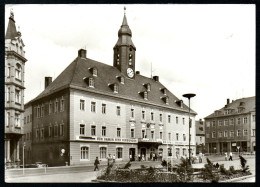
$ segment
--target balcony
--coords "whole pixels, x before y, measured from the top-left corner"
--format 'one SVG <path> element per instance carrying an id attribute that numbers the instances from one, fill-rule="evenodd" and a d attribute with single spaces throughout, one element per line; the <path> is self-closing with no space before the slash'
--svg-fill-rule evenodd
<path id="1" fill-rule="evenodd" d="M 137 139 L 126 138 L 122 138 L 106 137 L 101 137 L 91 136 L 87 136 L 79 135 L 81 136 L 76 136 L 76 140 L 84 141 L 93 142 L 114 142 L 129 143 L 138 143 Z"/>

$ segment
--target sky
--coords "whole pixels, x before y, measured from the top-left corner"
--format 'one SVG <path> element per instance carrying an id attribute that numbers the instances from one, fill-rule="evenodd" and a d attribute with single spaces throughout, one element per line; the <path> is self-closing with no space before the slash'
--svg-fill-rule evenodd
<path id="1" fill-rule="evenodd" d="M 76 57 L 79 49 L 86 48 L 88 58 L 113 66 L 113 48 L 118 38 L 117 34 L 123 19 L 125 5 L 128 24 L 132 32 L 132 40 L 136 48 L 136 71 L 147 77 L 158 75 L 161 83 L 167 87 L 171 92 L 188 105 L 188 99 L 181 96 L 186 93 L 196 93 L 195 97 L 191 99 L 191 108 L 197 112 L 196 120 L 204 118 L 225 105 L 227 98 L 234 100 L 245 97 L 255 96 L 255 5 L 251 4 L 214 5 L 200 4 L 134 5 L 135 4 L 106 5 L 20 5 L 10 4 L 5 6 L 5 31 L 6 31 L 11 8 L 13 9 L 16 26 L 20 28 L 25 46 L 25 56 L 27 60 L 25 67 L 25 94 L 24 99 L 25 103 L 34 98 L 44 90 L 44 77 L 51 76 L 54 80 Z"/>

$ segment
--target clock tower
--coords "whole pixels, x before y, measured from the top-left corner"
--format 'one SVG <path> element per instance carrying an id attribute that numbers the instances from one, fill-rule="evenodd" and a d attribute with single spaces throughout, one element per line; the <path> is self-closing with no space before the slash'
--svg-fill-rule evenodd
<path id="1" fill-rule="evenodd" d="M 114 51 L 114 67 L 115 67 L 121 71 L 127 78 L 134 79 L 135 77 L 135 56 L 136 48 L 133 43 L 131 37 L 132 37 L 132 33 L 128 25 L 126 17 L 126 14 L 124 13 L 123 23 L 122 23 L 121 27 L 118 32 L 118 40 L 116 44 L 113 49 Z M 126 8 L 123 9 L 126 10 Z"/>

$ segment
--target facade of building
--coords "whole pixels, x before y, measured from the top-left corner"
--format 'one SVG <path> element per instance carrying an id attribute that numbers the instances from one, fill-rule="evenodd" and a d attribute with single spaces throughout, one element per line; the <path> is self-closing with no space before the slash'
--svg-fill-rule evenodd
<path id="1" fill-rule="evenodd" d="M 5 37 L 5 137 L 5 162 L 7 167 L 19 167 L 20 163 L 19 150 L 19 141 L 23 134 L 23 124 L 24 102 L 24 83 L 25 63 L 26 61 L 24 47 L 25 46 L 21 37 L 21 32 L 16 30 L 16 28 L 13 11 L 11 12 L 7 29 Z"/>
<path id="2" fill-rule="evenodd" d="M 137 159 L 139 154 L 145 161 L 151 159 L 151 155 L 155 154 L 165 159 L 184 155 L 188 156 L 189 120 L 189 110 L 187 106 L 158 81 L 160 77 L 156 76 L 149 78 L 141 75 L 135 68 L 136 59 L 135 58 L 136 48 L 132 41 L 132 33 L 127 22 L 126 16 L 124 15 L 123 22 L 118 33 L 118 40 L 114 48 L 114 59 L 113 66 L 107 65 L 87 58 L 87 51 L 83 49 L 79 49 L 77 58 L 53 81 L 46 79 L 46 88 L 41 94 L 31 101 L 33 113 L 32 114 L 32 151 L 34 161 L 42 161 L 50 166 L 55 165 L 64 165 L 66 162 L 71 165 L 80 165 L 89 163 L 93 163 L 96 157 L 97 157 L 106 163 L 107 157 L 115 155 L 117 161 L 125 161 Z M 195 139 L 195 112 L 191 110 L 191 118 L 192 122 L 191 131 L 191 152 L 196 154 Z"/>
<path id="3" fill-rule="evenodd" d="M 230 103 L 229 99 L 227 99 L 227 103 L 224 107 L 210 115 L 205 118 L 206 130 L 206 143 L 207 153 L 239 152 L 250 152 L 255 151 L 255 97 L 244 98 L 235 100 Z"/>
<path id="4" fill-rule="evenodd" d="M 205 153 L 205 125 L 203 120 L 201 118 L 200 120 L 195 122 L 196 124 L 195 123 L 196 129 L 196 153 L 198 154 L 199 152 L 204 153 Z"/>

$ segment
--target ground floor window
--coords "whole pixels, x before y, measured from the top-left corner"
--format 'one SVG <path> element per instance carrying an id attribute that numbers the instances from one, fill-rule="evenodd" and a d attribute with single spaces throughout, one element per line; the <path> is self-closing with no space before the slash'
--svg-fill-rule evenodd
<path id="1" fill-rule="evenodd" d="M 85 146 L 83 147 L 81 147 L 81 159 L 89 159 L 89 148 Z"/>
<path id="2" fill-rule="evenodd" d="M 116 148 L 116 153 L 117 159 L 122 159 L 123 157 L 122 153 L 123 155 L 123 148 Z"/>
<path id="3" fill-rule="evenodd" d="M 168 148 L 168 156 L 172 156 L 172 149 L 170 148 Z"/>
<path id="4" fill-rule="evenodd" d="M 107 150 L 106 147 L 100 147 L 100 157 L 101 159 L 105 159 L 107 154 Z"/>

